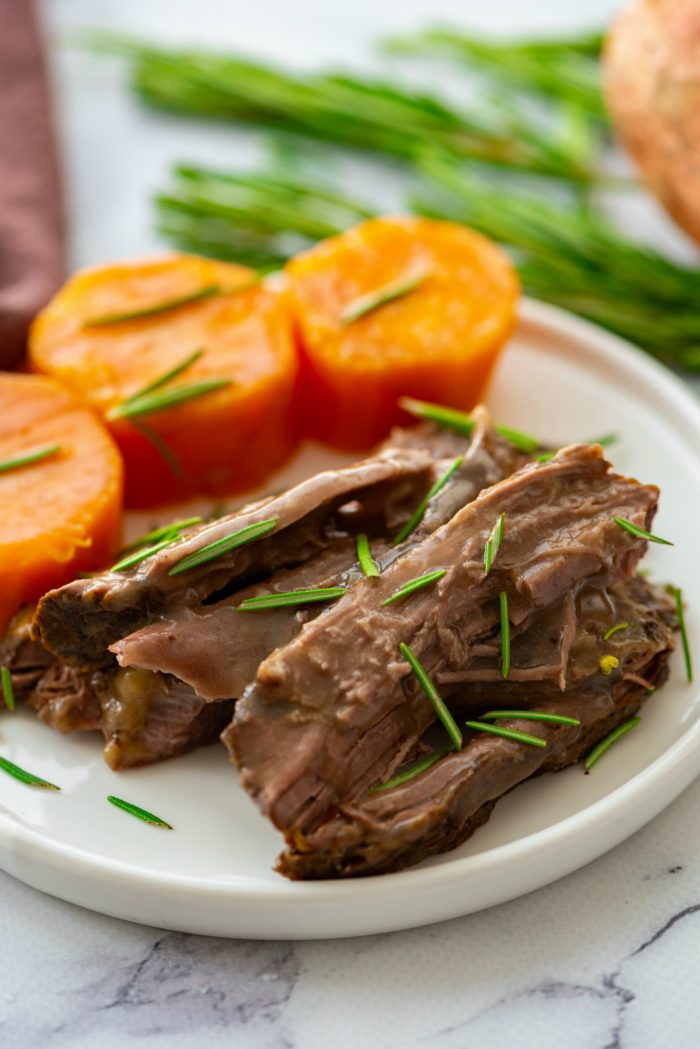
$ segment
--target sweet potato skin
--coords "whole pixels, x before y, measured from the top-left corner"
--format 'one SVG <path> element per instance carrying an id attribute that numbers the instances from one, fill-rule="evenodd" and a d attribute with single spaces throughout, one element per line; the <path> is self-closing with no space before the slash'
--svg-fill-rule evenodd
<path id="1" fill-rule="evenodd" d="M 302 356 L 302 397 L 304 422 L 309 435 L 342 448 L 359 451 L 379 441 L 393 425 L 408 421 L 397 405 L 399 397 L 408 395 L 469 410 L 479 401 L 500 350 L 513 329 L 519 285 L 514 269 L 502 251 L 484 237 L 462 226 L 420 218 L 390 217 L 373 219 L 294 258 L 286 267 L 290 299 L 296 318 Z M 429 274 L 414 290 L 348 324 L 341 323 L 342 308 L 357 298 L 414 272 Z"/>
<path id="2" fill-rule="evenodd" d="M 120 545 L 123 486 L 123 464 L 116 445 L 96 415 L 60 384 L 47 377 L 0 373 L 0 462 L 29 450 L 55 444 L 62 446 L 59 453 L 38 463 L 0 474 L 0 494 L 3 510 L 0 520 L 0 633 L 19 606 L 40 596 L 47 590 L 72 580 L 78 572 L 104 568 Z"/>
<path id="3" fill-rule="evenodd" d="M 603 65 L 605 99 L 619 136 L 639 168 L 649 188 L 672 216 L 696 241 L 700 242 L 700 0 L 641 0 L 622 12 L 606 40 Z"/>
<path id="4" fill-rule="evenodd" d="M 246 268 L 176 253 L 162 257 L 102 267 L 76 274 L 35 321 L 29 342 L 32 368 L 57 375 L 105 417 L 110 410 L 201 348 L 203 355 L 168 387 L 224 378 L 229 386 L 172 408 L 132 420 L 123 418 L 108 422 L 126 463 L 126 504 L 131 507 L 157 506 L 201 494 L 217 497 L 257 486 L 286 459 L 296 440 L 294 405 L 298 363 L 286 298 L 268 289 Z M 135 310 L 196 293 L 215 284 L 219 292 L 164 311 L 106 325 L 84 326 L 89 318 Z M 165 443 L 178 461 L 176 471 L 138 428 L 144 423 Z"/>

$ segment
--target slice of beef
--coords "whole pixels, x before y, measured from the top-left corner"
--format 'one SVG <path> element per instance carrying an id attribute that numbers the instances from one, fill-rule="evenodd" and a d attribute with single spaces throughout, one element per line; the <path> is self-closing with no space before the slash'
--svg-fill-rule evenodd
<path id="1" fill-rule="evenodd" d="M 156 675 L 136 670 L 126 670 L 113 673 L 109 694 L 102 697 L 100 727 L 106 742 L 104 753 L 105 761 L 115 770 L 147 765 L 186 753 L 198 747 L 217 741 L 224 726 L 230 721 L 233 711 L 233 700 L 213 704 L 207 703 L 188 686 L 170 675 Z"/>
<path id="2" fill-rule="evenodd" d="M 437 684 L 451 693 L 451 702 L 460 704 L 462 708 L 483 708 L 485 704 L 498 703 L 500 707 L 531 705 L 543 697 L 555 698 L 558 693 L 577 686 L 581 681 L 597 674 L 602 656 L 613 655 L 627 676 L 633 675 L 643 684 L 644 667 L 653 653 L 666 647 L 669 633 L 676 625 L 673 603 L 664 590 L 636 577 L 608 588 L 591 585 L 582 587 L 576 595 L 570 594 L 538 616 L 527 631 L 514 640 L 511 650 L 511 669 L 507 681 L 502 678 L 500 670 L 500 644 L 493 641 L 479 647 L 467 669 L 443 672 L 437 675 Z M 625 629 L 616 631 L 605 641 L 604 636 L 610 628 L 625 623 Z"/>
<path id="3" fill-rule="evenodd" d="M 215 742 L 233 714 L 233 702 L 208 704 L 184 683 L 168 675 L 145 674 L 131 670 L 89 670 L 64 664 L 30 636 L 33 608 L 27 607 L 15 616 L 0 644 L 0 664 L 10 669 L 16 700 L 35 710 L 40 719 L 61 733 L 80 731 L 101 731 L 105 739 L 104 759 L 115 770 L 149 764 L 184 753 L 202 745 Z"/>
<path id="4" fill-rule="evenodd" d="M 32 623 L 35 607 L 27 605 L 20 609 L 11 620 L 5 634 L 0 640 L 0 665 L 10 669 L 15 699 L 22 700 L 26 698 L 46 671 L 54 661 L 54 657 L 38 642 L 32 638 Z"/>
<path id="5" fill-rule="evenodd" d="M 307 622 L 321 614 L 328 605 L 312 605 L 300 609 L 278 608 L 259 613 L 237 613 L 238 606 L 249 597 L 310 587 L 350 586 L 364 578 L 356 562 L 355 539 L 341 540 L 296 568 L 276 571 L 267 581 L 253 585 L 216 604 L 178 610 L 111 645 L 120 664 L 173 674 L 189 684 L 200 696 L 213 701 L 240 696 L 253 679 L 261 662 L 275 649 L 290 642 Z M 524 455 L 492 431 L 487 413 L 477 409 L 473 439 L 457 438 L 448 449 L 464 455 L 463 463 L 431 501 L 423 519 L 405 542 L 394 547 L 389 537 L 378 537 L 372 544 L 372 552 L 382 571 L 447 521 L 482 490 L 509 475 L 527 460 Z M 439 477 L 450 463 L 451 459 L 436 461 L 434 474 Z M 431 452 L 435 450 L 432 431 L 422 436 Z"/>
<path id="6" fill-rule="evenodd" d="M 668 657 L 674 646 L 675 609 L 665 593 L 638 580 L 618 585 L 604 595 L 611 612 L 595 627 L 585 614 L 579 620 L 573 647 L 586 654 L 581 664 L 572 656 L 572 678 L 565 693 L 552 681 L 543 685 L 505 682 L 493 686 L 490 699 L 501 709 L 520 706 L 577 718 L 581 726 L 553 725 L 514 718 L 499 724 L 545 738 L 548 746 L 544 749 L 469 731 L 462 751 L 450 753 L 425 772 L 400 786 L 371 791 L 358 800 L 336 808 L 331 818 L 295 846 L 294 840 L 280 858 L 278 869 L 290 878 L 322 878 L 377 874 L 414 865 L 429 856 L 458 846 L 489 816 L 496 799 L 533 774 L 561 769 L 578 760 L 619 724 L 634 714 L 653 688 L 664 680 Z M 621 665 L 607 678 L 599 671 L 599 657 L 615 648 Z M 603 640 L 602 635 L 613 623 L 628 621 L 625 641 Z M 469 708 L 476 706 L 471 683 L 454 700 L 462 699 Z M 597 659 L 587 677 L 588 657 Z M 472 721 L 479 714 L 470 710 Z"/>
<path id="7" fill-rule="evenodd" d="M 242 783 L 274 823 L 298 843 L 325 820 L 333 807 L 353 800 L 395 768 L 433 720 L 433 709 L 399 653 L 399 643 L 409 644 L 431 675 L 468 667 L 471 647 L 497 635 L 499 620 L 499 591 L 507 592 L 512 627 L 523 630 L 536 614 L 588 579 L 604 584 L 631 574 L 646 545 L 615 524 L 614 517 L 627 518 L 641 528 L 649 528 L 656 507 L 658 490 L 611 473 L 599 447 L 577 444 L 561 451 L 549 462 L 531 464 L 484 492 L 410 552 L 390 565 L 379 579 L 361 581 L 320 618 L 306 625 L 297 638 L 263 662 L 223 738 L 240 766 Z M 384 608 L 382 603 L 402 585 L 437 568 L 447 572 L 435 585 L 415 592 L 410 599 Z M 483 553 L 486 540 L 501 512 L 506 514 L 505 538 L 490 574 L 483 575 Z"/>
<path id="8" fill-rule="evenodd" d="M 23 616 L 22 653 L 31 649 L 33 676 L 24 675 L 29 703 L 44 721 L 63 732 L 85 729 L 101 729 L 107 742 L 105 758 L 114 769 L 155 762 L 212 741 L 230 719 L 233 699 L 254 674 L 258 664 L 273 648 L 294 636 L 313 609 L 261 617 L 236 616 L 233 622 L 240 628 L 235 638 L 223 611 L 233 599 L 213 605 L 173 612 L 170 620 L 161 619 L 118 646 L 157 636 L 164 657 L 151 666 L 153 674 L 114 673 L 114 669 L 86 670 L 61 663 L 29 635 L 30 614 Z M 524 460 L 521 453 L 490 432 L 487 412 L 477 410 L 473 439 L 460 438 L 449 446 L 450 453 L 467 453 L 465 464 L 432 504 L 421 527 L 426 531 L 438 527 L 440 505 L 444 515 L 450 514 L 456 500 L 473 498 L 477 489 Z M 266 590 L 284 590 L 349 580 L 347 569 L 355 560 L 355 537 L 339 532 L 332 543 L 300 566 L 275 571 L 268 582 L 243 589 L 240 598 Z M 402 522 L 393 505 L 387 506 L 380 525 L 393 531 Z M 431 457 L 443 445 L 432 431 L 421 440 Z M 441 475 L 447 463 L 435 459 L 431 469 L 431 482 Z M 203 699 L 223 700 L 218 711 L 206 711 Z M 387 538 L 374 541 L 385 551 L 392 548 Z M 190 676 L 178 674 L 183 660 L 190 666 Z M 412 511 L 416 497 L 411 490 L 407 510 Z M 18 631 L 10 631 L 10 636 L 18 640 Z M 18 667 L 12 669 L 17 684 Z"/>
<path id="9" fill-rule="evenodd" d="M 380 518 L 385 529 L 406 519 L 407 511 L 424 493 L 430 483 L 433 458 L 425 451 L 407 449 L 387 451 L 346 469 L 320 473 L 279 495 L 270 497 L 240 511 L 191 530 L 177 542 L 141 562 L 133 570 L 77 581 L 48 593 L 39 604 L 34 626 L 37 638 L 66 663 L 95 668 L 113 660 L 107 646 L 175 607 L 191 606 L 270 574 L 277 568 L 299 564 L 334 542 L 338 531 L 369 529 Z M 181 559 L 250 525 L 276 518 L 277 528 L 267 536 L 197 567 L 173 576 L 168 573 Z"/>
<path id="10" fill-rule="evenodd" d="M 313 879 L 369 875 L 396 871 L 418 864 L 429 856 L 456 848 L 487 820 L 498 798 L 531 776 L 546 771 L 557 771 L 580 760 L 607 734 L 636 713 L 647 696 L 645 687 L 621 679 L 611 688 L 581 698 L 566 694 L 537 703 L 538 710 L 579 718 L 580 727 L 556 725 L 513 719 L 502 725 L 545 738 L 546 750 L 489 735 L 473 733 L 461 751 L 449 754 L 407 785 L 377 792 L 357 802 L 339 806 L 332 818 L 305 837 L 298 848 L 292 843 L 280 857 L 277 869 L 291 879 Z M 662 683 L 666 672 L 666 656 L 658 656 L 646 673 L 655 687 Z"/>

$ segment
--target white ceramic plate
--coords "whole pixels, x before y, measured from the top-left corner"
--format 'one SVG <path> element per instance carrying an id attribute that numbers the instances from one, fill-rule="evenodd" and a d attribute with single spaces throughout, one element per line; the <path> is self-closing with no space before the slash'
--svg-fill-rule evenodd
<path id="1" fill-rule="evenodd" d="M 668 805 L 700 771 L 700 699 L 698 687 L 687 684 L 681 654 L 674 654 L 671 682 L 645 705 L 642 724 L 585 777 L 580 766 L 526 783 L 499 802 L 489 823 L 462 847 L 407 872 L 342 882 L 289 883 L 271 869 L 282 841 L 241 790 L 223 749 L 216 746 L 160 766 L 115 775 L 103 763 L 96 737 L 61 737 L 26 712 L 0 719 L 0 754 L 64 787 L 61 795 L 30 789 L 3 775 L 0 781 L 0 866 L 20 880 L 56 896 L 108 914 L 175 930 L 239 937 L 270 938 L 338 937 L 381 932 L 426 924 L 488 907 L 541 887 L 591 861 L 626 838 Z M 519 328 L 503 357 L 487 400 L 497 419 L 556 443 L 617 431 L 622 440 L 610 451 L 619 469 L 660 485 L 664 493 L 654 530 L 675 540 L 675 547 L 653 547 L 646 561 L 658 578 L 681 583 L 690 605 L 688 628 L 692 647 L 700 652 L 700 558 L 695 557 L 700 506 L 700 405 L 680 381 L 642 354 L 592 326 L 531 301 L 523 306 Z M 105 802 L 111 792 L 154 811 L 174 825 L 173 833 L 146 826 Z M 343 458 L 308 447 L 273 486 Z"/>

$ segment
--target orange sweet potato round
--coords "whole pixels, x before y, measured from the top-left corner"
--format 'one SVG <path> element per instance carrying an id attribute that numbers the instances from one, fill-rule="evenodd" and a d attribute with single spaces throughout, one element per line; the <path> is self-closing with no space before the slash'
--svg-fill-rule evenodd
<path id="1" fill-rule="evenodd" d="M 201 494 L 219 496 L 256 486 L 287 457 L 295 442 L 293 415 L 298 364 L 287 300 L 263 286 L 251 270 L 194 256 L 174 254 L 160 257 L 99 267 L 76 274 L 36 319 L 30 337 L 30 360 L 32 368 L 58 376 L 105 417 L 126 461 L 126 505 L 133 507 L 155 506 Z M 224 380 L 229 385 L 170 407 L 133 418 L 109 418 L 120 404 L 201 350 L 201 357 L 157 392 L 161 393 L 209 380 Z"/>
<path id="2" fill-rule="evenodd" d="M 302 395 L 305 424 L 310 435 L 345 449 L 363 449 L 381 439 L 393 424 L 407 421 L 396 403 L 403 394 L 468 410 L 478 403 L 500 350 L 514 326 L 519 283 L 506 254 L 481 235 L 462 226 L 419 218 L 389 217 L 370 220 L 341 235 L 325 241 L 289 262 L 286 272 L 302 350 Z M 416 286 L 353 320 L 347 316 L 358 299 L 406 283 Z"/>
<path id="3" fill-rule="evenodd" d="M 74 578 L 79 571 L 103 568 L 120 544 L 123 468 L 118 449 L 97 416 L 56 381 L 46 377 L 0 373 L 0 462 L 4 464 L 35 450 L 59 446 L 59 451 L 39 461 L 9 470 L 0 469 L 0 578 L 0 634 L 19 606 Z"/>

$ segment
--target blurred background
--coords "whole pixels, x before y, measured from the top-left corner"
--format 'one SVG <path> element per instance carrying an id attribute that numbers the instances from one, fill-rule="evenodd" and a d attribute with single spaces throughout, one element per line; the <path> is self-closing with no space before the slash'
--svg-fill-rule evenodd
<path id="1" fill-rule="evenodd" d="M 218 168 L 245 169 L 264 158 L 267 138 L 261 131 L 214 121 L 200 121 L 143 107 L 128 91 L 128 65 L 70 44 L 76 33 L 90 27 L 120 33 L 166 46 L 203 47 L 242 53 L 298 70 L 339 69 L 376 74 L 414 90 L 424 88 L 461 106 L 473 104 L 474 88 L 468 72 L 445 60 L 412 59 L 383 55 L 379 43 L 383 38 L 412 33 L 438 22 L 506 38 L 568 36 L 604 30 L 622 4 L 613 0 L 580 0 L 567 4 L 546 0 L 524 5 L 521 0 L 492 0 L 488 5 L 471 0 L 426 0 L 340 3 L 335 0 L 299 0 L 294 4 L 262 0 L 252 3 L 222 0 L 44 0 L 39 4 L 49 45 L 56 111 L 66 178 L 70 268 L 161 248 L 165 240 L 156 233 L 152 197 L 166 187 L 171 165 L 180 160 Z M 607 195 L 603 203 L 623 226 L 653 241 L 680 258 L 693 258 L 693 250 L 648 195 L 627 191 Z M 329 149 L 326 163 L 354 195 L 380 207 L 400 207 L 406 176 L 395 166 L 334 156 Z"/>

